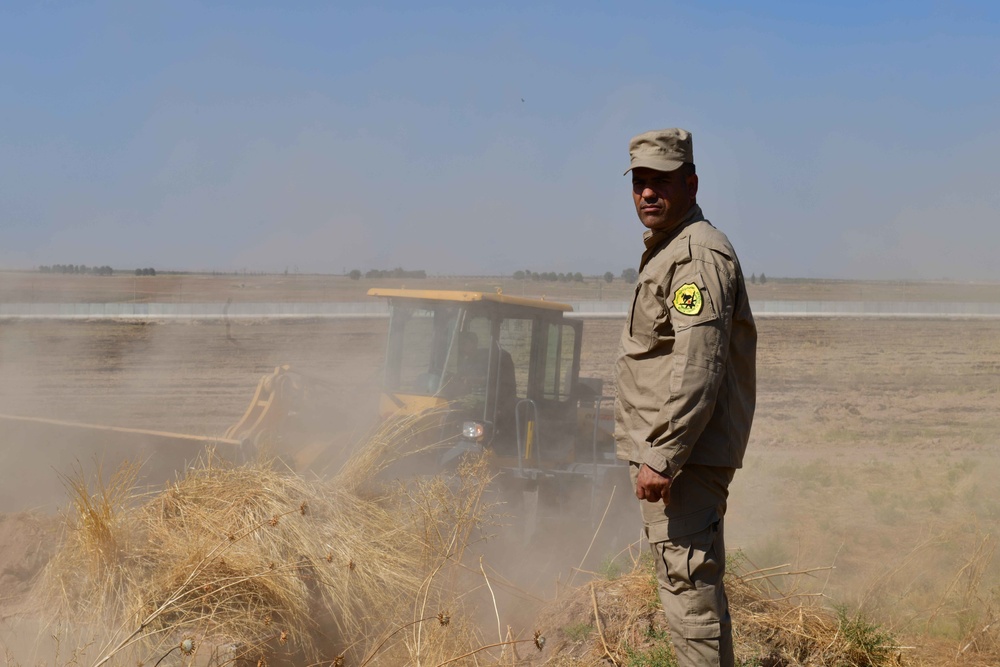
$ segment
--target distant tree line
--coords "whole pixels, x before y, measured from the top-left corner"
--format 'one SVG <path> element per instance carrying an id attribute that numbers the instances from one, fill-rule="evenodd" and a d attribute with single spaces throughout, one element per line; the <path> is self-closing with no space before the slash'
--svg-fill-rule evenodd
<path id="1" fill-rule="evenodd" d="M 581 272 L 569 273 L 543 272 L 536 272 L 529 270 L 517 270 L 512 275 L 515 280 L 527 280 L 557 282 L 584 282 L 585 278 Z M 620 276 L 622 280 L 628 283 L 634 283 L 638 278 L 638 271 L 633 268 L 627 268 L 622 270 Z M 601 276 L 591 276 L 596 279 L 603 278 L 604 282 L 611 284 L 615 279 L 615 273 L 608 271 Z"/>
<path id="2" fill-rule="evenodd" d="M 397 267 L 391 270 L 383 270 L 373 269 L 368 271 L 363 274 L 365 278 L 372 279 L 381 278 L 404 279 L 426 279 L 427 275 L 425 270 L 406 270 Z M 362 276 L 362 271 L 355 269 L 347 273 L 351 280 L 359 280 Z"/>
<path id="3" fill-rule="evenodd" d="M 620 276 L 621 280 L 627 283 L 633 283 L 637 281 L 638 277 L 638 272 L 636 269 L 629 267 L 621 271 Z M 615 278 L 614 274 L 610 271 L 606 271 L 603 276 L 604 281 L 609 284 L 613 282 Z"/>
<path id="4" fill-rule="evenodd" d="M 111 266 L 89 267 L 86 265 L 69 265 L 55 264 L 50 266 L 48 265 L 39 266 L 39 271 L 43 273 L 80 274 L 108 276 L 114 275 L 115 271 Z M 134 275 L 139 276 L 154 276 L 158 274 L 152 266 L 147 268 L 138 268 L 134 270 Z"/>
<path id="5" fill-rule="evenodd" d="M 90 267 L 83 265 L 69 265 L 56 264 L 49 266 L 40 266 L 39 271 L 43 273 L 77 274 L 104 275 L 113 275 L 114 271 L 111 266 Z"/>
<path id="6" fill-rule="evenodd" d="M 583 282 L 584 278 L 583 274 L 579 272 L 573 273 L 540 272 L 535 272 L 528 270 L 518 270 L 513 273 L 513 278 L 517 280 L 528 280 L 554 282 Z"/>
<path id="7" fill-rule="evenodd" d="M 249 271 L 245 269 L 233 271 L 221 271 L 217 270 L 207 271 L 160 271 L 161 274 L 165 273 L 181 275 L 201 275 L 224 276 L 228 275 L 241 276 L 260 276 L 277 275 L 277 273 L 265 271 Z M 286 268 L 285 275 L 288 275 Z"/>

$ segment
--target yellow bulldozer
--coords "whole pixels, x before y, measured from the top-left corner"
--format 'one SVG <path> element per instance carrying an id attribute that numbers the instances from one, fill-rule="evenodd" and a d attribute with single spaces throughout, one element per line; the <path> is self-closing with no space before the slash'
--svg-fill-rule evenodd
<path id="1" fill-rule="evenodd" d="M 513 511 L 531 519 L 525 527 L 530 533 L 542 509 L 555 513 L 570 505 L 582 516 L 598 516 L 616 486 L 619 500 L 628 498 L 628 468 L 616 460 L 613 439 L 613 407 L 600 379 L 580 377 L 583 321 L 564 317 L 573 309 L 565 303 L 486 292 L 398 289 L 372 289 L 367 294 L 388 300 L 390 316 L 377 418 L 384 420 L 427 414 L 434 424 L 419 431 L 432 453 L 424 458 L 422 472 L 448 468 L 467 453 L 490 452 L 508 503 Z M 244 449 L 266 444 L 280 452 L 295 469 L 317 468 L 330 459 L 330 437 L 314 437 L 318 433 L 328 434 L 320 424 L 306 424 L 309 415 L 327 414 L 323 382 L 282 367 L 262 380 L 243 418 L 225 434 L 227 441 L 243 442 Z"/>
<path id="2" fill-rule="evenodd" d="M 580 378 L 582 320 L 565 318 L 571 306 L 547 300 L 481 292 L 392 289 L 371 289 L 368 295 L 388 299 L 390 316 L 378 414 L 381 420 L 424 413 L 436 415 L 433 430 L 424 434 L 438 443 L 433 464 L 443 467 L 455 464 L 464 453 L 490 450 L 504 487 L 522 502 L 554 507 L 585 502 L 591 513 L 607 499 L 611 488 L 617 485 L 624 497 L 628 471 L 614 456 L 612 407 L 599 379 Z M 274 446 L 292 468 L 304 470 L 328 460 L 332 439 L 322 416 L 331 413 L 329 382 L 283 366 L 262 378 L 244 415 L 221 437 L 182 434 L 0 415 L 0 426 L 12 441 L 28 429 L 22 440 L 46 446 L 45 440 L 73 442 L 76 458 L 91 445 L 103 449 L 106 468 L 125 457 L 152 461 L 150 480 L 167 479 L 208 444 L 215 444 L 217 453 L 236 460 L 264 445 Z M 7 466 L 18 466 L 17 458 L 3 462 Z"/>
<path id="3" fill-rule="evenodd" d="M 433 439 L 446 444 L 438 462 L 445 467 L 467 452 L 490 451 L 504 487 L 517 501 L 553 508 L 584 502 L 591 517 L 616 484 L 624 497 L 628 479 L 627 468 L 615 459 L 612 402 L 603 394 L 600 379 L 579 377 L 583 321 L 564 317 L 572 309 L 569 305 L 545 300 L 478 292 L 391 289 L 371 289 L 368 294 L 389 300 L 390 319 L 379 412 L 382 418 L 433 410 L 442 416 Z"/>

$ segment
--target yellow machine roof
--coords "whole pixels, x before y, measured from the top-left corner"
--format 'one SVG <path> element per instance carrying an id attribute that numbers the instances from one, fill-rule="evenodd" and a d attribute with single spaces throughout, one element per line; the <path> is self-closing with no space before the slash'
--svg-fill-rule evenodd
<path id="1" fill-rule="evenodd" d="M 377 296 L 381 297 L 459 302 L 467 302 L 488 301 L 511 305 L 568 312 L 573 310 L 572 306 L 564 303 L 549 301 L 543 299 L 511 296 L 497 293 L 443 290 L 394 289 L 372 288 L 366 293 L 370 296 Z"/>

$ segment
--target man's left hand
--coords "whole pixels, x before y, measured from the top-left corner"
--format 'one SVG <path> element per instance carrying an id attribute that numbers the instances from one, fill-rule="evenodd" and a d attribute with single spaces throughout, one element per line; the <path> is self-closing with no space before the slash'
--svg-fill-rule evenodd
<path id="1" fill-rule="evenodd" d="M 642 464 L 638 473 L 635 492 L 637 497 L 641 500 L 646 500 L 652 502 L 656 502 L 662 500 L 665 505 L 669 504 L 670 490 L 672 479 L 654 470 L 645 464 Z"/>

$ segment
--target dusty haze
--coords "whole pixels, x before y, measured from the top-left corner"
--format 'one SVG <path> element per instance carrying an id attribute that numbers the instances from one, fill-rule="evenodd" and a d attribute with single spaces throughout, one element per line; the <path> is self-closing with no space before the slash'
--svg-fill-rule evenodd
<path id="1" fill-rule="evenodd" d="M 761 567 L 791 563 L 798 567 L 837 566 L 816 583 L 833 601 L 859 604 L 905 630 L 951 636 L 961 632 L 961 601 L 945 582 L 958 575 L 978 540 L 989 539 L 1000 515 L 1000 493 L 991 481 L 998 468 L 996 433 L 1000 432 L 1000 340 L 994 320 L 761 319 L 759 323 L 759 405 L 745 467 L 735 478 L 727 520 L 729 548 L 740 549 Z M 227 331 L 224 323 L 3 322 L 0 326 L 0 358 L 4 372 L 0 412 L 216 435 L 240 416 L 260 376 L 287 362 L 330 380 L 355 421 L 347 429 L 361 429 L 374 414 L 386 319 L 236 323 Z M 26 456 L 15 465 L 4 462 L 1 501 L 6 512 L 33 508 L 51 512 L 67 503 L 53 470 L 71 464 L 73 442 L 60 442 L 59 452 L 7 436 L 3 456 Z M 611 379 L 620 320 L 586 320 L 582 374 Z M 1000 583 L 997 562 L 990 561 L 983 573 L 983 591 Z M 589 565 L 596 568 L 614 549 L 605 542 Z M 579 541 L 557 571 L 583 555 Z M 497 566 L 510 568 L 513 578 L 524 558 Z M 526 573 L 537 583 L 538 561 Z"/>
<path id="2" fill-rule="evenodd" d="M 1000 509 L 1000 492 L 993 480 L 1000 467 L 1000 337 L 995 319 L 759 319 L 758 408 L 745 466 L 732 484 L 726 542 L 760 567 L 836 568 L 797 582 L 792 592 L 823 593 L 831 604 L 848 604 L 911 636 L 956 642 L 980 616 L 969 612 L 995 603 L 1000 567 L 992 555 Z M 324 381 L 330 440 L 349 444 L 373 424 L 388 320 L 354 319 L 115 322 L 111 321 L 0 320 L 0 413 L 219 437 L 244 413 L 259 379 L 284 363 Z M 80 467 L 91 473 L 101 464 L 92 454 L 95 443 L 105 447 L 107 456 L 148 458 L 146 483 L 161 482 L 176 475 L 177 453 L 133 435 L 84 436 L 75 429 L 36 431 L 5 426 L 0 462 L 0 559 L 0 600 L 23 591 L 56 543 L 49 518 L 67 506 L 67 495 L 58 474 Z M 266 301 L 357 300 L 372 283 L 333 276 L 160 276 L 154 278 L 71 276 L 7 273 L 0 282 L 2 301 L 127 301 L 131 290 L 138 301 Z M 498 594 L 503 617 L 529 624 L 539 599 L 552 598 L 576 565 L 596 571 L 641 533 L 634 511 L 608 520 L 587 560 L 583 556 L 592 535 L 591 522 L 577 512 L 566 520 L 567 535 L 553 529 L 537 554 L 497 541 L 494 566 L 536 596 Z M 997 302 L 1000 286 L 988 284 L 773 281 L 749 286 L 752 299 L 792 299 Z M 543 284 L 496 277 L 420 283 L 428 288 L 501 289 L 507 294 L 546 289 L 549 298 L 621 300 L 632 288 L 621 281 Z M 610 391 L 621 319 L 585 320 L 581 375 L 601 377 Z M 180 461 L 198 455 L 201 444 L 185 446 Z M 14 631 L 7 618 L 0 632 Z"/>

